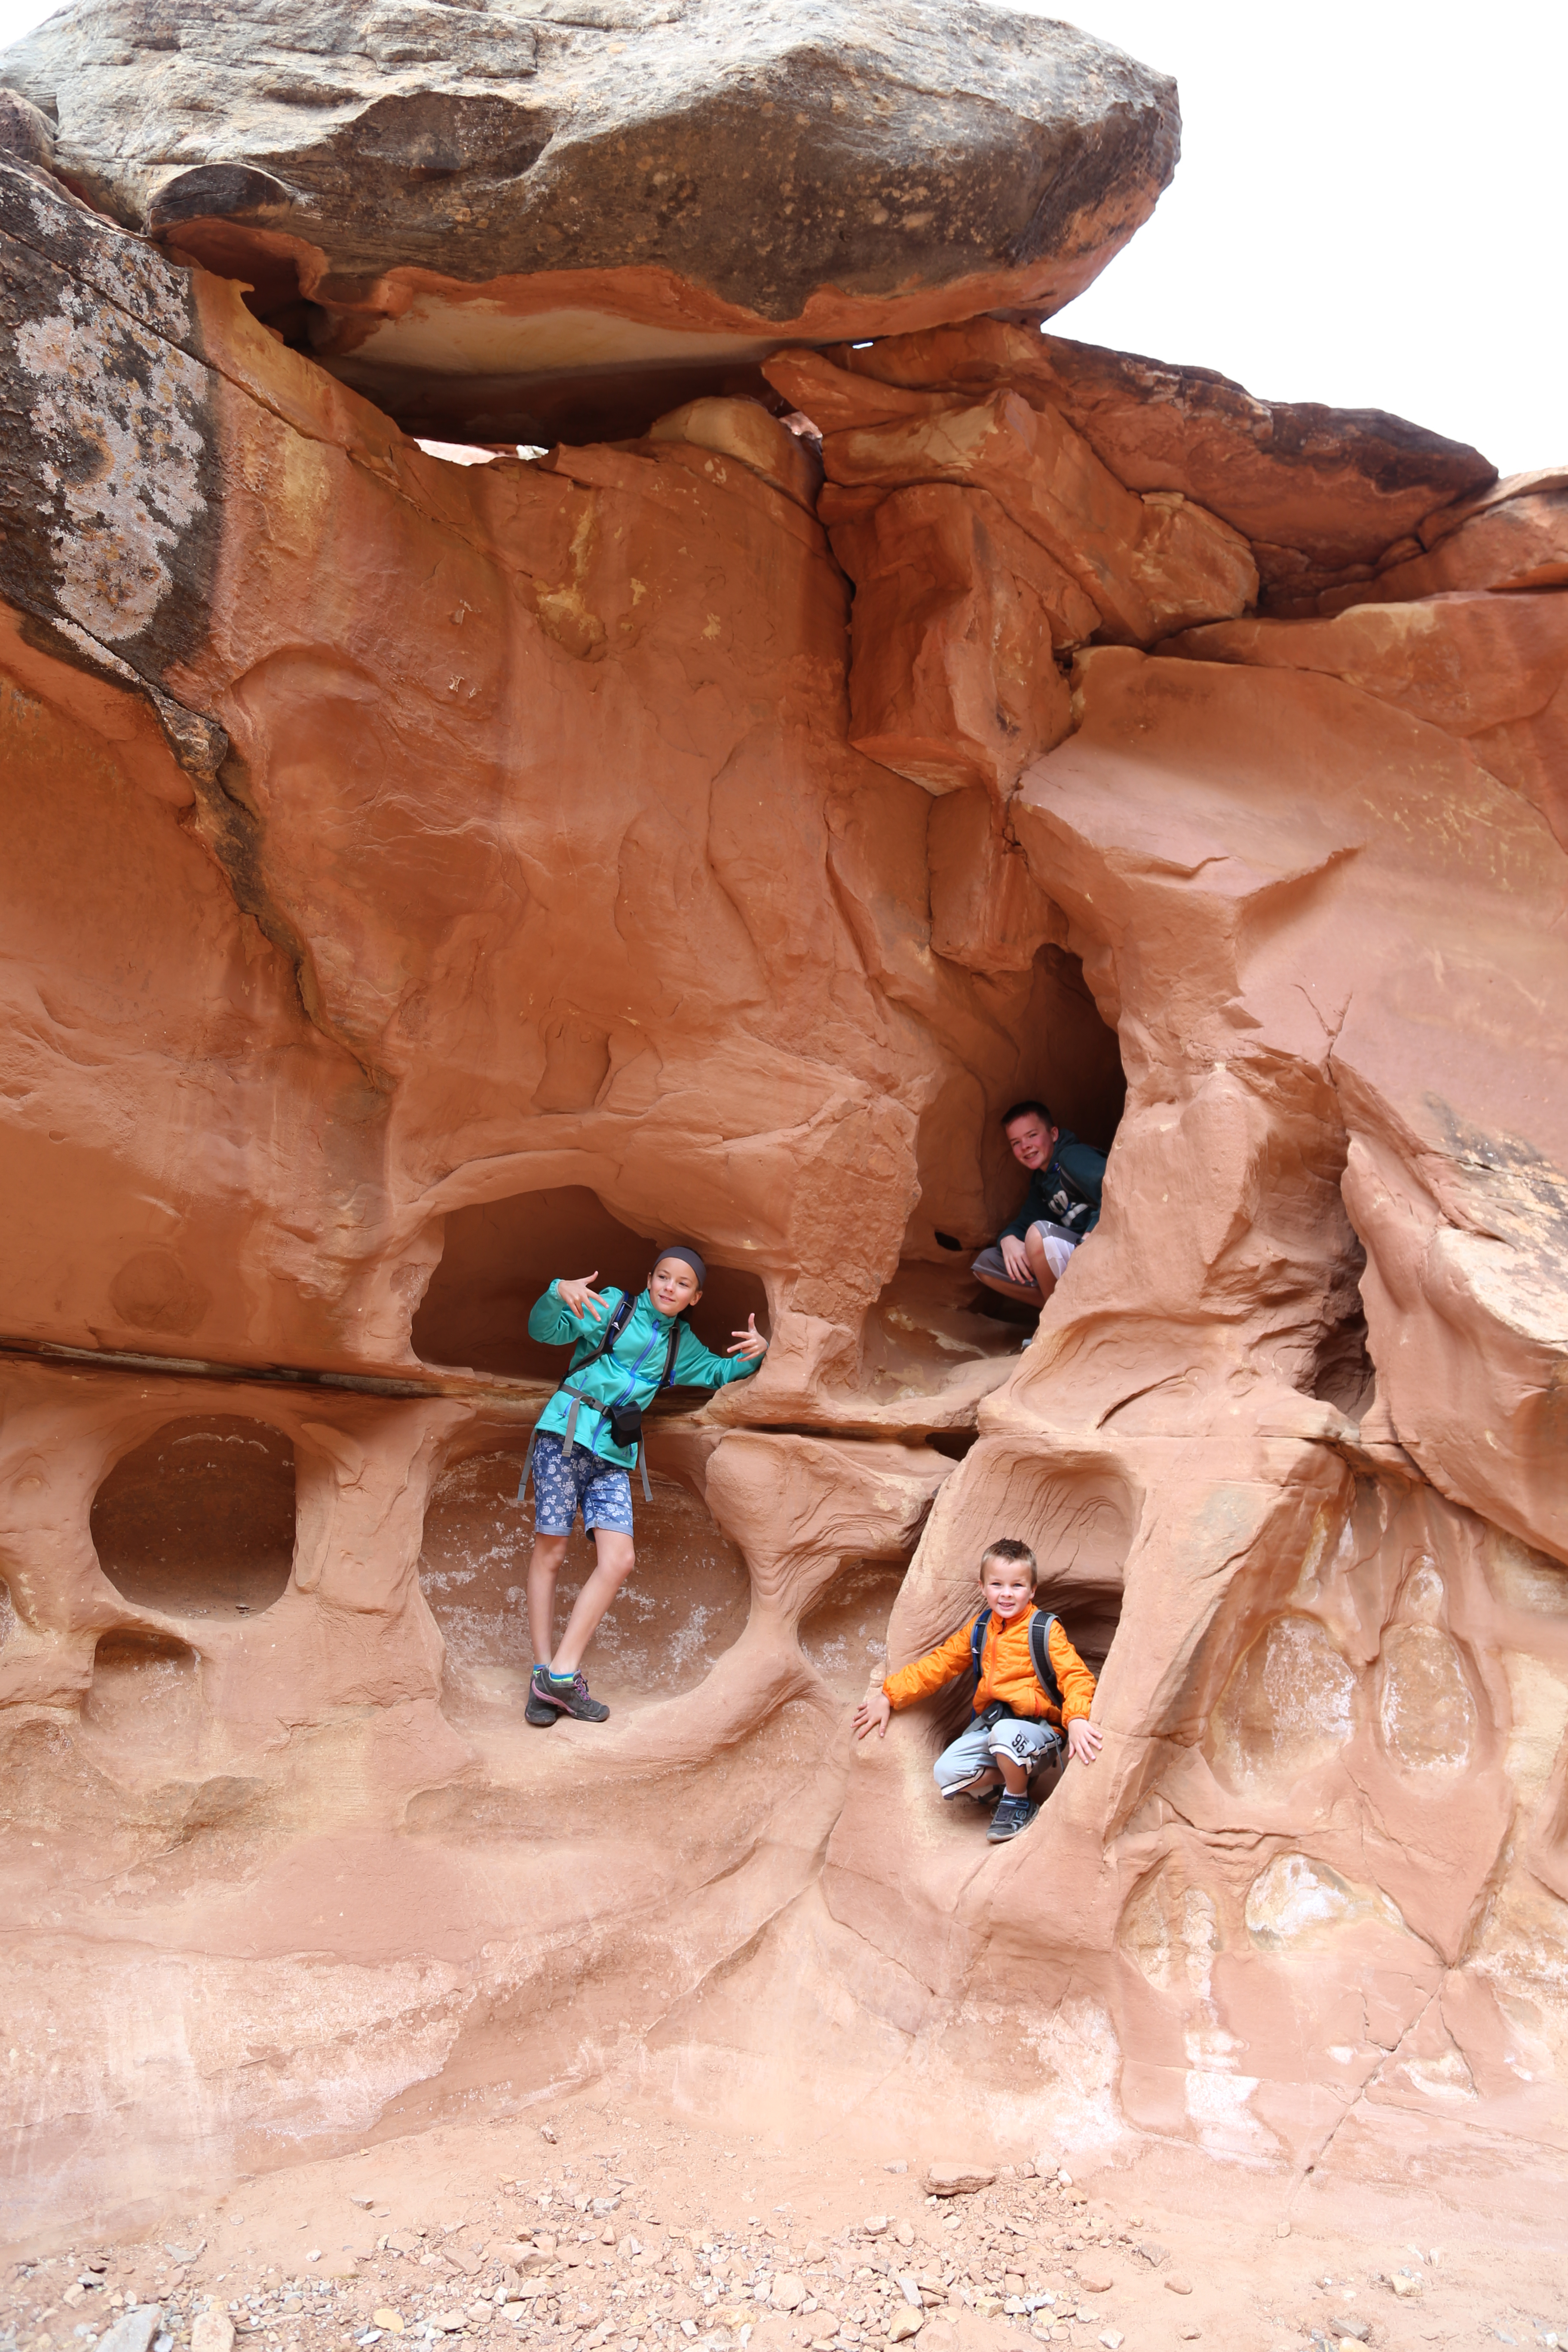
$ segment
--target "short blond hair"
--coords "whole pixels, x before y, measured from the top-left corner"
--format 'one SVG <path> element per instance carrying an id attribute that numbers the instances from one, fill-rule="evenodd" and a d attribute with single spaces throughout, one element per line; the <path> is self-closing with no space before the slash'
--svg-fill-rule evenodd
<path id="1" fill-rule="evenodd" d="M 1038 1572 L 1036 1556 L 1027 1545 L 1016 1538 L 1002 1538 L 987 1546 L 982 1556 L 981 1568 L 983 1574 L 987 1562 L 999 1560 L 1026 1568 L 1031 1586 L 1037 1582 Z"/>

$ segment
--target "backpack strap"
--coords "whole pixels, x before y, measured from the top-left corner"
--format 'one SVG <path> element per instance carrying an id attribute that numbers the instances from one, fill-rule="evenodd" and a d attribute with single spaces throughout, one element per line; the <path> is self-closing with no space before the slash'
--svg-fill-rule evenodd
<path id="1" fill-rule="evenodd" d="M 539 1433 L 537 1421 L 530 1432 L 524 1461 L 515 1499 L 516 1505 L 521 1507 L 524 1501 Z"/>
<path id="2" fill-rule="evenodd" d="M 983 1665 L 984 1648 L 992 1616 L 990 1609 L 986 1608 L 978 1615 L 972 1632 L 972 1665 L 974 1681 L 974 1691 L 978 1692 Z"/>
<path id="3" fill-rule="evenodd" d="M 580 1370 L 609 1352 L 629 1320 L 635 1301 L 627 1292 L 613 1311 L 604 1338 L 576 1369 Z M 519 1507 L 523 1504 L 539 1433 L 537 1422 L 530 1434 L 523 1467 L 515 1499 Z M 568 1390 L 574 1399 L 569 1412 L 564 1449 L 568 1453 L 573 1449 L 578 1410 L 578 1392 Z"/>
<path id="4" fill-rule="evenodd" d="M 1063 1706 L 1063 1694 L 1049 1654 L 1049 1631 L 1059 1622 L 1054 1614 L 1037 1610 L 1028 1624 L 1031 1656 L 1037 1679 L 1059 1714 Z"/>
<path id="5" fill-rule="evenodd" d="M 1068 1171 L 1059 1160 L 1053 1158 L 1044 1173 L 1041 1188 L 1049 1194 L 1057 1192 L 1068 1202 L 1058 1220 L 1070 1232 L 1080 1236 L 1088 1228 L 1078 1221 L 1100 1214 L 1102 1207 Z"/>
<path id="6" fill-rule="evenodd" d="M 1082 1203 L 1090 1207 L 1100 1206 L 1057 1158 L 1053 1157 L 1045 1172 L 1045 1181 L 1049 1181 L 1053 1177 Z"/>
<path id="7" fill-rule="evenodd" d="M 598 1345 L 573 1369 L 579 1373 L 589 1364 L 609 1353 L 628 1322 L 636 1302 L 630 1293 L 623 1293 L 621 1300 L 612 1314 L 604 1338 Z"/>
<path id="8" fill-rule="evenodd" d="M 663 1373 L 656 1386 L 655 1394 L 660 1390 L 674 1387 L 673 1373 L 680 1339 L 682 1318 L 678 1316 L 671 1323 Z M 647 1462 L 647 1438 L 645 1429 L 640 1438 L 638 1447 L 638 1465 L 645 1500 L 652 1503 Z"/>

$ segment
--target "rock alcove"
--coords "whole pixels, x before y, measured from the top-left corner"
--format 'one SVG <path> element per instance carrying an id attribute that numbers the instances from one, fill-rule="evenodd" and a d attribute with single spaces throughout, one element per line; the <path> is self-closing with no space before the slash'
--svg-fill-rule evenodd
<path id="1" fill-rule="evenodd" d="M 285 1435 L 265 1423 L 221 1414 L 171 1424 L 117 1461 L 94 1496 L 89 1530 L 100 1565 L 121 1599 L 135 1608 L 178 1620 L 254 1612 L 269 1609 L 287 1590 L 294 1556 L 296 1509 L 294 1453 Z"/>
<path id="2" fill-rule="evenodd" d="M 810 47 L 770 11 L 629 17 L 627 38 L 506 9 L 418 12 L 434 50 L 391 44 L 383 11 L 168 19 L 160 0 L 80 1 L 5 57 L 0 211 L 12 296 L 0 351 L 15 436 L 0 550 L 8 962 L 0 1730 L 10 1824 L 52 1854 L 53 1963 L 19 1930 L 6 2003 L 19 2046 L 69 2019 L 71 2055 L 17 2106 L 10 2157 L 21 2211 L 109 2210 L 339 2140 L 398 2105 L 568 2078 L 611 2030 L 725 2113 L 742 2074 L 696 1990 L 723 1969 L 769 2066 L 766 1988 L 788 1979 L 801 2031 L 788 2081 L 932 2128 L 961 2110 L 1005 2147 L 1168 2138 L 1302 2178 L 1349 2112 L 1334 2161 L 1373 2168 L 1409 2136 L 1464 2178 L 1476 2129 L 1547 2147 L 1568 2060 L 1565 1696 L 1563 946 L 1568 493 L 1392 417 L 1265 403 L 1210 374 L 1075 344 L 1052 316 L 1139 227 L 1174 166 L 1172 85 L 1067 26 L 987 11 L 825 10 Z M 529 1734 L 516 1708 L 526 1527 L 505 1500 L 552 1371 L 523 1337 L 531 1290 L 562 1269 L 640 1279 L 649 1240 L 679 1230 L 710 1256 L 710 1336 L 765 1306 L 770 1360 L 754 1383 L 659 1418 L 641 1567 L 604 1643 L 611 1722 Z M 1005 1530 L 1040 1550 L 1048 1595 L 1098 1668 L 1104 1748 L 1005 1853 L 931 1795 L 935 1714 L 854 1749 L 856 1690 L 962 1620 L 983 1543 Z M 1031 1335 L 976 1298 L 966 1264 L 1018 1199 L 996 1114 L 1039 1092 L 1111 1155 L 1104 1218 Z M 160 1949 L 157 2078 L 111 2026 L 129 1950 Z M 273 2043 L 281 1986 L 290 1998 L 287 2103 L 248 2053 Z M 1021 2092 L 1016 2053 L 1047 2013 L 1053 2057 Z M 560 1864 L 562 1822 L 615 1885 Z M 253 1938 L 232 1958 L 231 1882 Z"/>

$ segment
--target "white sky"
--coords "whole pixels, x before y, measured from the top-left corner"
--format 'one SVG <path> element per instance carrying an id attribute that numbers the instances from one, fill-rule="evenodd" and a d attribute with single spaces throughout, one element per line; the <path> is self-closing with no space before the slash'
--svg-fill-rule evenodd
<path id="1" fill-rule="evenodd" d="M 1154 217 L 1090 290 L 1058 317 L 1061 332 L 1165 359 L 1215 367 L 1265 397 L 1384 408 L 1480 447 L 1506 472 L 1568 463 L 1568 353 L 1562 111 L 1568 74 L 1568 9 L 1558 0 L 1060 0 L 1037 13 L 1061 15 L 1178 78 L 1184 113 L 1184 160 Z M 53 11 L 30 0 L 0 0 L 0 47 Z"/>
<path id="2" fill-rule="evenodd" d="M 1064 334 L 1222 371 L 1263 397 L 1384 408 L 1479 447 L 1506 473 L 1568 463 L 1568 344 L 1562 112 L 1568 62 L 1568 9 L 1556 0 L 1083 0 L 1069 7 L 1049 9 L 1178 78 L 1184 121 L 1184 161 L 1153 217 L 1087 293 L 1058 316 Z"/>

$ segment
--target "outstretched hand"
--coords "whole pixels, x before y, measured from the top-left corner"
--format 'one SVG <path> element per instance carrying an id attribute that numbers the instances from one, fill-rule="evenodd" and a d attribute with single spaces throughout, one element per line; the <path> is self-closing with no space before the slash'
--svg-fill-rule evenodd
<path id="1" fill-rule="evenodd" d="M 602 1318 L 606 1301 L 604 1295 L 594 1290 L 591 1286 L 597 1278 L 596 1269 L 589 1276 L 570 1280 L 559 1279 L 557 1288 L 560 1300 L 573 1315 L 596 1321 Z"/>
<path id="2" fill-rule="evenodd" d="M 732 1331 L 732 1339 L 735 1343 L 725 1351 L 728 1356 L 743 1356 L 753 1360 L 764 1354 L 769 1344 L 767 1339 L 757 1331 L 754 1314 L 748 1316 L 748 1325 L 744 1329 Z"/>
<path id="3" fill-rule="evenodd" d="M 1102 1732 L 1086 1717 L 1075 1717 L 1068 1727 L 1068 1748 L 1069 1757 L 1086 1764 L 1093 1762 L 1102 1745 L 1103 1738 Z"/>
<path id="4" fill-rule="evenodd" d="M 863 1740 L 874 1727 L 879 1737 L 884 1738 L 892 1710 L 890 1702 L 885 1691 L 879 1690 L 865 1698 L 857 1711 L 853 1726 L 857 1738 Z"/>

